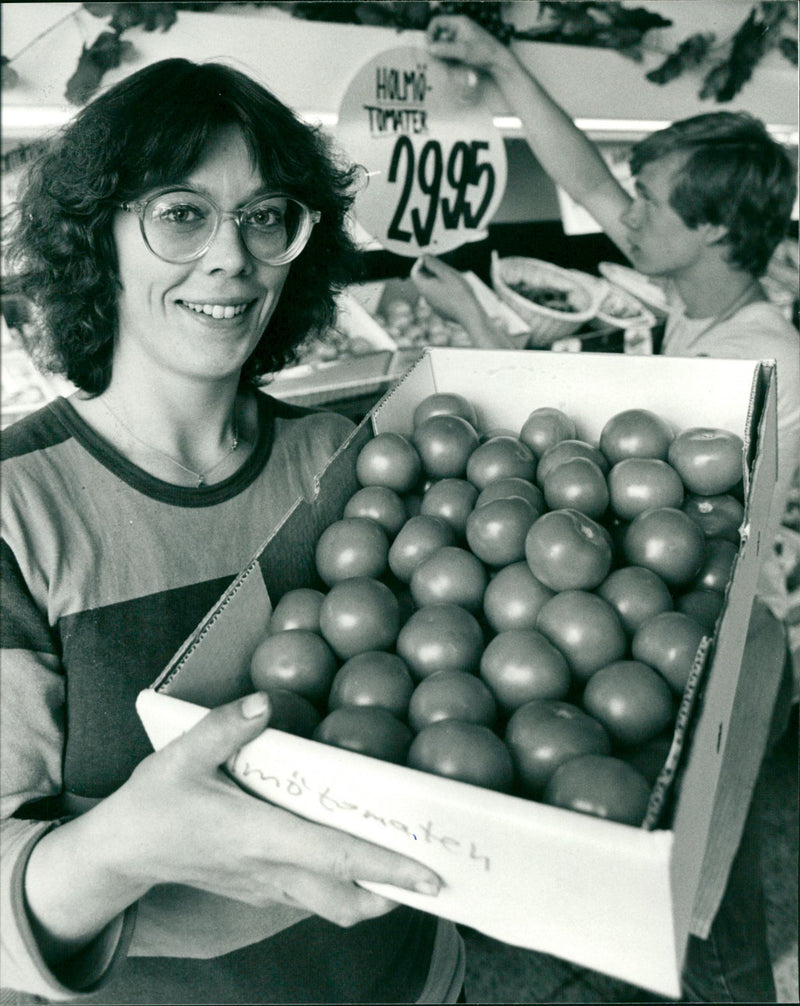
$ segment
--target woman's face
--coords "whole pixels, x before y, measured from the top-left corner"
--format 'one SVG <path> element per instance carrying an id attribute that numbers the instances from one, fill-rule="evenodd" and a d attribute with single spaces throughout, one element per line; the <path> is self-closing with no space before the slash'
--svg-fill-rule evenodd
<path id="1" fill-rule="evenodd" d="M 183 265 L 164 262 L 148 249 L 141 234 L 139 220 L 135 213 L 119 211 L 113 223 L 121 287 L 118 302 L 118 332 L 113 364 L 115 377 L 126 367 L 143 379 L 158 372 L 214 381 L 236 375 L 255 348 L 278 301 L 290 266 L 271 266 L 260 262 L 247 251 L 234 220 L 226 216 L 204 256 Z M 270 188 L 252 165 L 248 149 L 238 126 L 220 128 L 203 158 L 186 178 L 175 179 L 176 186 L 186 186 L 209 195 L 224 211 L 236 210 Z"/>

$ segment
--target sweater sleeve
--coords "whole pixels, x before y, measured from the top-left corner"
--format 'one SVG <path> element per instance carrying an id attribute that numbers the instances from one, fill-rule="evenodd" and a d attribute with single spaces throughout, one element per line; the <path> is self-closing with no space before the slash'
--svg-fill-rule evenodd
<path id="1" fill-rule="evenodd" d="M 60 794 L 63 730 L 64 680 L 47 622 L 30 595 L 10 547 L 2 542 L 2 588 L 3 592 L 2 657 L 0 664 L 0 691 L 2 695 L 2 728 L 0 732 L 0 836 L 3 854 L 0 860 L 0 971 L 3 987 L 44 996 L 51 1000 L 73 999 L 78 993 L 96 990 L 113 969 L 113 961 L 123 955 L 132 930 L 134 911 L 113 921 L 89 946 L 69 960 L 57 975 L 48 966 L 37 943 L 25 905 L 24 880 L 26 865 L 34 845 L 58 823 L 48 819 L 47 804 Z"/>

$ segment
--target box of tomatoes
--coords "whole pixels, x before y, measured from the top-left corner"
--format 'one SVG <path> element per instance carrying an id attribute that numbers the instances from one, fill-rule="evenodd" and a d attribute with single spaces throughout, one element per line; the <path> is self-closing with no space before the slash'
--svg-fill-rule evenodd
<path id="1" fill-rule="evenodd" d="M 557 956 L 668 996 L 677 996 L 689 932 L 705 935 L 721 898 L 763 749 L 771 698 L 777 689 L 760 650 L 757 675 L 747 673 L 746 641 L 776 466 L 776 387 L 770 362 L 434 348 L 426 351 L 327 463 L 313 499 L 300 499 L 136 706 L 154 745 L 159 749 L 217 705 L 260 687 L 274 695 L 274 725 L 238 753 L 227 768 L 245 789 L 288 810 L 424 861 L 444 879 L 435 912 L 504 942 Z M 396 900 L 431 912 L 430 898 L 373 884 Z"/>

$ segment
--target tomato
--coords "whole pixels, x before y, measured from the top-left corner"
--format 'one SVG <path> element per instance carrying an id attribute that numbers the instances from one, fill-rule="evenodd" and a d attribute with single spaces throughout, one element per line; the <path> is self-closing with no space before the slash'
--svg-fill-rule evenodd
<path id="1" fill-rule="evenodd" d="M 456 415 L 466 420 L 477 430 L 479 426 L 478 419 L 474 405 L 464 396 L 457 393 L 440 392 L 432 394 L 423 399 L 415 408 L 413 416 L 413 423 L 415 427 L 422 424 L 426 419 L 436 415 Z"/>
<path id="2" fill-rule="evenodd" d="M 516 437 L 499 435 L 487 440 L 475 449 L 468 460 L 466 472 L 467 479 L 481 491 L 489 484 L 502 478 L 517 477 L 533 482 L 536 472 L 536 461 L 533 452 Z"/>
<path id="3" fill-rule="evenodd" d="M 627 641 L 623 627 L 612 606 L 595 594 L 579 590 L 567 590 L 556 594 L 541 607 L 537 620 L 537 627 L 565 656 L 576 680 L 585 681 L 602 666 L 624 657 L 627 649 Z"/>
<path id="4" fill-rule="evenodd" d="M 409 492 L 413 489 L 420 477 L 422 470 L 421 460 L 413 444 L 406 438 L 394 432 L 381 432 L 366 443 L 360 451 L 356 461 L 356 475 L 362 486 L 383 486 L 399 493 Z"/>
<path id="5" fill-rule="evenodd" d="M 571 675 L 565 657 L 546 637 L 534 629 L 510 629 L 499 633 L 489 642 L 481 658 L 479 674 L 489 687 L 500 705 L 507 712 L 511 712 L 527 702 L 536 699 L 562 699 L 567 696 L 571 683 Z"/>
<path id="6" fill-rule="evenodd" d="M 706 496 L 710 496 L 727 493 L 738 484 L 742 477 L 744 458 L 744 447 L 742 439 L 735 433 L 721 429 L 696 427 L 682 431 L 675 438 L 670 446 L 668 457 L 669 463 L 677 470 L 689 492 Z"/>
<path id="7" fill-rule="evenodd" d="M 381 577 L 387 568 L 389 545 L 389 540 L 383 528 L 372 519 L 364 517 L 348 517 L 333 522 L 321 533 L 316 546 L 315 557 L 317 572 L 326 585 L 331 586 L 343 580 L 353 577 Z"/>
<path id="8" fill-rule="evenodd" d="M 706 544 L 705 559 L 692 585 L 696 589 L 706 589 L 724 593 L 732 575 L 734 565 L 738 552 L 737 546 L 725 539 L 709 539 Z"/>
<path id="9" fill-rule="evenodd" d="M 451 525 L 442 517 L 420 514 L 408 519 L 400 530 L 390 547 L 388 554 L 388 564 L 391 571 L 401 582 L 408 583 L 417 565 L 439 548 L 455 543 L 455 533 Z"/>
<path id="10" fill-rule="evenodd" d="M 306 629 L 319 633 L 319 612 L 324 595 L 321 591 L 310 588 L 299 588 L 285 592 L 280 599 L 273 610 L 267 630 L 270 634 L 289 629 Z"/>
<path id="11" fill-rule="evenodd" d="M 425 475 L 436 479 L 449 477 L 462 478 L 465 474 L 469 457 L 479 444 L 478 434 L 472 425 L 460 416 L 448 415 L 434 415 L 415 427 L 412 439 L 421 459 Z"/>
<path id="12" fill-rule="evenodd" d="M 587 712 L 603 724 L 614 741 L 625 746 L 641 745 L 656 737 L 672 723 L 674 714 L 672 693 L 665 679 L 648 665 L 638 660 L 619 660 L 605 666 L 594 673 L 587 683 L 583 694 L 582 703 Z"/>
<path id="13" fill-rule="evenodd" d="M 488 579 L 487 571 L 481 561 L 469 551 L 455 546 L 444 546 L 419 563 L 413 572 L 410 583 L 411 595 L 417 607 L 435 604 L 450 603 L 460 605 L 472 613 L 480 610 Z"/>
<path id="14" fill-rule="evenodd" d="M 409 767 L 497 791 L 508 792 L 513 785 L 513 767 L 509 751 L 497 735 L 489 728 L 479 724 L 463 722 L 455 719 L 443 719 L 425 727 L 415 736 L 408 753 L 407 763 Z"/>
<path id="15" fill-rule="evenodd" d="M 574 439 L 560 441 L 546 450 L 539 460 L 536 477 L 538 483 L 541 487 L 549 472 L 560 464 L 578 457 L 586 458 L 595 462 L 605 476 L 608 472 L 610 467 L 606 458 L 598 448 L 585 441 Z"/>
<path id="16" fill-rule="evenodd" d="M 650 799 L 650 787 L 646 779 L 631 765 L 622 759 L 600 755 L 584 755 L 561 765 L 551 778 L 544 795 L 544 801 L 549 804 L 613 821 L 640 827 L 645 817 Z"/>
<path id="17" fill-rule="evenodd" d="M 344 660 L 366 651 L 375 650 L 388 650 L 394 645 L 400 626 L 399 602 L 389 587 L 377 580 L 367 577 L 355 577 L 336 583 L 325 596 L 320 612 L 320 626 L 322 634 L 338 656 Z"/>
<path id="18" fill-rule="evenodd" d="M 328 699 L 328 706 L 330 710 L 345 706 L 378 706 L 386 709 L 399 719 L 405 719 L 414 684 L 407 667 L 402 659 L 395 654 L 382 651 L 365 651 L 352 657 L 341 666 L 334 676 Z"/>
<path id="19" fill-rule="evenodd" d="M 675 606 L 676 610 L 692 618 L 705 628 L 707 632 L 712 633 L 715 629 L 717 620 L 724 603 L 724 594 L 718 591 L 704 588 L 691 590 L 681 595 L 676 599 Z"/>
<path id="20" fill-rule="evenodd" d="M 335 655 L 328 643 L 318 634 L 305 629 L 291 629 L 268 635 L 256 648 L 251 659 L 250 673 L 254 686 L 259 690 L 287 689 L 297 693 L 315 703 L 321 702 L 327 695 L 337 667 Z"/>
<path id="21" fill-rule="evenodd" d="M 474 507 L 478 494 L 478 489 L 468 480 L 454 479 L 443 479 L 433 483 L 423 496 L 420 506 L 420 515 L 441 517 L 452 527 L 456 535 L 463 538 L 465 531 L 467 517 Z"/>
<path id="22" fill-rule="evenodd" d="M 280 688 L 270 688 L 268 692 L 270 701 L 270 715 L 267 727 L 310 739 L 321 718 L 320 714 L 312 703 L 297 693 L 288 689 Z"/>
<path id="23" fill-rule="evenodd" d="M 572 509 L 560 509 L 543 514 L 533 524 L 527 534 L 525 545 L 526 559 L 533 575 L 551 589 L 557 591 L 569 589 L 593 589 L 603 581 L 611 569 L 613 551 L 611 538 L 606 529 L 588 517 Z"/>
<path id="24" fill-rule="evenodd" d="M 616 515 L 625 520 L 631 520 L 647 509 L 663 507 L 680 508 L 684 498 L 683 484 L 677 472 L 666 462 L 653 458 L 626 458 L 614 464 L 609 473 L 608 480 L 611 508 Z"/>
<path id="25" fill-rule="evenodd" d="M 702 496 L 695 494 L 688 494 L 681 509 L 696 522 L 707 538 L 723 538 L 738 546 L 740 539 L 739 530 L 744 521 L 744 508 L 736 497 L 728 493 L 711 496 Z"/>
<path id="26" fill-rule="evenodd" d="M 499 479 L 491 483 L 479 493 L 475 502 L 475 508 L 497 499 L 506 499 L 518 497 L 526 500 L 531 504 L 538 515 L 544 512 L 545 504 L 543 495 L 539 487 L 527 480 L 514 476 L 506 478 Z"/>
<path id="27" fill-rule="evenodd" d="M 587 458 L 577 457 L 561 463 L 549 470 L 541 483 L 546 503 L 550 510 L 573 509 L 593 519 L 599 519 L 605 512 L 609 503 L 609 492 L 605 476 L 596 463 Z"/>
<path id="28" fill-rule="evenodd" d="M 377 706 L 347 706 L 333 710 L 323 719 L 314 732 L 313 740 L 397 764 L 404 764 L 412 739 L 411 729 L 386 710 Z"/>
<path id="29" fill-rule="evenodd" d="M 627 634 L 632 636 L 641 623 L 656 614 L 674 609 L 673 598 L 665 582 L 653 571 L 643 567 L 628 566 L 613 570 L 597 589 L 597 594 L 609 603 L 615 610 Z"/>
<path id="30" fill-rule="evenodd" d="M 527 560 L 510 564 L 499 570 L 490 580 L 484 593 L 483 604 L 484 617 L 494 632 L 500 632 L 504 630 L 534 628 L 540 607 L 555 593 L 539 581 L 530 571 Z"/>
<path id="31" fill-rule="evenodd" d="M 530 701 L 521 706 L 511 715 L 506 728 L 505 741 L 511 753 L 518 784 L 524 794 L 536 798 L 540 796 L 552 775 L 561 764 L 578 756 L 591 753 L 605 754 L 611 750 L 610 739 L 604 726 L 573 704 L 558 700 L 539 699 Z"/>
<path id="32" fill-rule="evenodd" d="M 660 507 L 642 512 L 630 523 L 623 536 L 623 551 L 627 564 L 646 567 L 656 573 L 672 588 L 682 586 L 691 582 L 702 567 L 706 550 L 705 540 L 702 532 L 691 518 L 677 508 Z"/>
<path id="33" fill-rule="evenodd" d="M 382 527 L 389 539 L 393 539 L 407 519 L 406 509 L 402 497 L 393 490 L 383 486 L 366 486 L 356 491 L 344 507 L 343 518 L 359 517 L 372 519 Z"/>
<path id="34" fill-rule="evenodd" d="M 519 437 L 533 452 L 537 458 L 541 458 L 545 451 L 562 440 L 577 439 L 577 433 L 575 423 L 569 416 L 559 409 L 550 407 L 541 407 L 532 411 L 525 421 L 520 431 Z"/>
<path id="35" fill-rule="evenodd" d="M 519 497 L 496 499 L 475 508 L 468 516 L 465 528 L 466 541 L 473 553 L 481 560 L 491 566 L 498 567 L 521 560 L 525 557 L 525 542 L 528 531 L 538 516 L 537 512 L 529 502 Z"/>
<path id="36" fill-rule="evenodd" d="M 599 442 L 600 448 L 612 466 L 627 458 L 645 458 L 666 460 L 669 447 L 675 437 L 670 424 L 648 409 L 630 409 L 619 413 L 609 419 L 602 429 Z"/>
<path id="37" fill-rule="evenodd" d="M 440 670 L 459 670 L 467 672 L 477 671 L 484 644 L 483 632 L 476 618 L 465 609 L 453 604 L 439 604 L 427 606 L 413 613 L 400 629 L 396 644 L 397 653 L 405 662 L 415 680 L 420 680 Z"/>
<path id="38" fill-rule="evenodd" d="M 415 688 L 410 701 L 408 716 L 412 730 L 418 732 L 430 724 L 445 719 L 453 719 L 492 727 L 497 717 L 497 706 L 494 696 L 485 683 L 473 674 L 456 670 L 442 670 L 424 678 Z"/>
<path id="39" fill-rule="evenodd" d="M 700 644 L 705 634 L 705 628 L 685 614 L 676 611 L 657 614 L 641 624 L 633 637 L 631 650 L 634 659 L 644 662 L 661 674 L 676 694 L 682 695 L 687 683 Z"/>

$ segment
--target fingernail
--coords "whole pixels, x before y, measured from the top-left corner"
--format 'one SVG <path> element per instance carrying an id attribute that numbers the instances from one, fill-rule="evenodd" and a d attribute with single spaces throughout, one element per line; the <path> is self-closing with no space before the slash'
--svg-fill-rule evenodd
<path id="1" fill-rule="evenodd" d="M 414 887 L 415 891 L 421 894 L 429 896 L 434 896 L 438 895 L 440 888 L 440 883 L 437 881 L 424 880 L 416 883 Z"/>
<path id="2" fill-rule="evenodd" d="M 262 692 L 256 692 L 245 697 L 242 701 L 240 706 L 242 714 L 245 719 L 251 719 L 261 717 L 266 711 L 269 704 L 268 696 Z"/>

